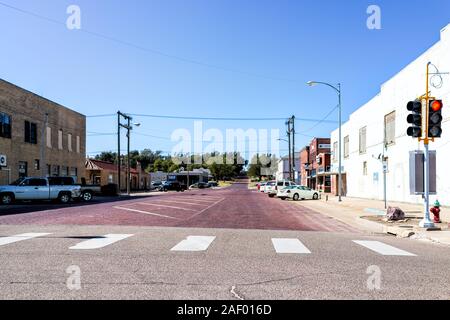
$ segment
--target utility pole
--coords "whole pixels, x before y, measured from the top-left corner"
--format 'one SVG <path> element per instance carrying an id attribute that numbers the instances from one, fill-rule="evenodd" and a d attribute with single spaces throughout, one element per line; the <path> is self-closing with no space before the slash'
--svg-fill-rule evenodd
<path id="1" fill-rule="evenodd" d="M 294 181 L 295 179 L 295 175 L 296 169 L 295 165 L 296 161 L 295 156 L 295 116 L 293 115 L 291 119 L 292 123 L 292 166 L 293 174 L 292 172 L 293 177 L 291 181 Z"/>
<path id="2" fill-rule="evenodd" d="M 120 184 L 121 180 L 120 175 L 121 171 L 120 154 L 120 128 L 122 127 L 126 129 L 127 131 L 127 169 L 126 173 L 127 175 L 126 180 L 127 190 L 127 194 L 130 195 L 131 191 L 131 180 L 130 157 L 130 135 L 132 128 L 132 123 L 131 125 L 132 117 L 129 116 L 119 111 L 117 112 L 118 116 L 118 173 L 119 191 L 120 194 Z M 121 123 L 121 117 L 128 121 L 126 125 Z M 136 122 L 135 126 L 140 126 L 140 124 Z"/>
<path id="3" fill-rule="evenodd" d="M 289 167 L 289 180 L 292 180 L 292 166 L 291 149 L 291 123 L 290 118 L 286 123 L 287 127 L 288 125 L 287 131 L 288 141 L 289 159 L 288 157 Z"/>
<path id="4" fill-rule="evenodd" d="M 131 177 L 130 158 L 130 138 L 131 122 L 130 124 L 131 118 L 129 117 L 127 117 L 127 181 L 127 194 L 130 195 L 131 191 Z"/>
<path id="5" fill-rule="evenodd" d="M 120 122 L 121 112 L 119 111 L 117 112 L 118 118 L 117 117 L 118 136 L 118 143 L 117 162 L 118 181 L 118 191 L 120 195 L 121 189 L 121 158 L 120 135 L 120 131 L 121 127 Z"/>

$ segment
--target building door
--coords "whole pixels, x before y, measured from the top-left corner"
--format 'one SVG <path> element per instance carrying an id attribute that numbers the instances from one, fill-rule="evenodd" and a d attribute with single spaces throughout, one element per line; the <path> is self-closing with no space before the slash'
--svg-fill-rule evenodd
<path id="1" fill-rule="evenodd" d="M 19 161 L 19 165 L 18 169 L 19 175 L 20 178 L 25 177 L 27 177 L 28 173 L 28 166 L 26 161 Z"/>

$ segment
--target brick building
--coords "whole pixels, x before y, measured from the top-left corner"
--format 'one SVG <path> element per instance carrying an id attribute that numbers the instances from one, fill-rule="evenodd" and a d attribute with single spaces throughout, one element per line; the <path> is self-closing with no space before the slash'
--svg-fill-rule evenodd
<path id="1" fill-rule="evenodd" d="M 322 192 L 331 193 L 331 152 L 330 138 L 314 138 L 311 142 L 309 146 L 304 147 L 300 152 L 301 178 L 300 184 Z"/>
<path id="2" fill-rule="evenodd" d="M 85 164 L 85 182 L 88 184 L 103 186 L 110 184 L 118 184 L 117 165 L 113 163 L 94 159 L 86 159 Z M 150 177 L 142 168 L 138 161 L 136 168 L 130 168 L 131 182 L 130 186 L 132 190 L 150 190 Z M 126 176 L 127 168 L 122 165 L 121 172 L 121 191 L 126 190 L 127 186 Z"/>
<path id="3" fill-rule="evenodd" d="M 0 184 L 5 184 L 25 176 L 74 176 L 79 183 L 84 175 L 86 132 L 86 120 L 85 116 L 40 96 L 0 79 L 0 155 L 4 157 L 5 161 L 2 165 L 0 172 Z"/>

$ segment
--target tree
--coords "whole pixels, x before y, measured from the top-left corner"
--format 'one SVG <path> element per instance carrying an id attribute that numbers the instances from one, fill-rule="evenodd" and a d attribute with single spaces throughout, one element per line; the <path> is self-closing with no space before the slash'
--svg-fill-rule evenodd
<path id="1" fill-rule="evenodd" d="M 114 163 L 117 164 L 117 153 L 115 152 L 110 151 L 106 151 L 101 153 L 100 154 L 95 156 L 96 161 L 97 160 Z"/>

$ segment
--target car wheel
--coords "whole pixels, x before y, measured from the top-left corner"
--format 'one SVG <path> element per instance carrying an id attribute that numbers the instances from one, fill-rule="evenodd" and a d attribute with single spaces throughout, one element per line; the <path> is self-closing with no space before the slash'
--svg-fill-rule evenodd
<path id="1" fill-rule="evenodd" d="M 82 197 L 84 202 L 85 200 L 86 202 L 91 201 L 93 197 L 92 192 L 88 191 L 85 192 L 84 191 Z"/>
<path id="2" fill-rule="evenodd" d="M 280 197 L 281 200 L 286 200 L 286 198 L 284 197 Z"/>
<path id="3" fill-rule="evenodd" d="M 271 198 L 272 198 L 276 195 L 271 194 L 267 195 Z"/>
<path id="4" fill-rule="evenodd" d="M 59 196 L 59 201 L 64 204 L 66 204 L 70 202 L 71 198 L 70 194 L 64 193 Z"/>
<path id="5" fill-rule="evenodd" d="M 1 196 L 1 203 L 4 205 L 8 205 L 13 203 L 14 199 L 12 195 L 10 194 L 4 194 L 2 195 Z"/>
<path id="6" fill-rule="evenodd" d="M 319 196 L 316 192 L 313 196 L 313 200 L 318 200 Z"/>
<path id="7" fill-rule="evenodd" d="M 294 201 L 298 201 L 299 199 L 299 193 L 298 195 L 297 193 L 293 195 L 293 199 Z"/>

